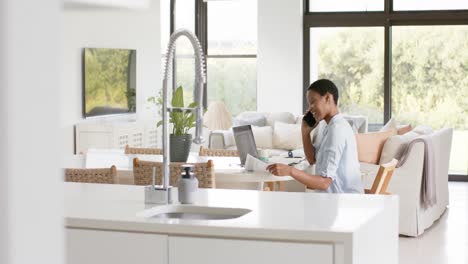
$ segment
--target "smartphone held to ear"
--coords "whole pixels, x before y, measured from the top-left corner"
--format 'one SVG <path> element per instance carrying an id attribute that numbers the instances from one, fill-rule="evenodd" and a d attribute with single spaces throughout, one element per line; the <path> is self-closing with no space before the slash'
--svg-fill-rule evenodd
<path id="1" fill-rule="evenodd" d="M 316 123 L 316 120 L 310 111 L 309 111 L 304 115 L 303 119 L 307 124 L 310 127 L 314 127 Z"/>

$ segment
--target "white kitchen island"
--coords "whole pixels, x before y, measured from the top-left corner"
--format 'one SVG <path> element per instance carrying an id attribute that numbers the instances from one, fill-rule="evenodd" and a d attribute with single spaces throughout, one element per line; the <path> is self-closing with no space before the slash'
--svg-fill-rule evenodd
<path id="1" fill-rule="evenodd" d="M 143 186 L 69 183 L 64 183 L 65 193 L 65 217 L 68 264 L 83 263 L 168 263 L 172 264 L 193 263 L 327 263 L 398 263 L 398 196 L 362 195 L 345 194 L 339 195 L 311 193 L 265 192 L 244 190 L 199 189 L 196 205 L 201 206 L 248 209 L 252 211 L 238 218 L 223 220 L 197 220 L 145 218 L 137 214 L 156 205 L 144 205 L 144 191 Z"/>

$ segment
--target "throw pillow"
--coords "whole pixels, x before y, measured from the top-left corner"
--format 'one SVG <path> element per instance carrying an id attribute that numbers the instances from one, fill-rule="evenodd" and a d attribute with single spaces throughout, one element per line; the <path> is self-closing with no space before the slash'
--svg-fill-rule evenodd
<path id="1" fill-rule="evenodd" d="M 266 122 L 266 120 L 265 116 L 259 115 L 257 116 L 253 116 L 237 117 L 233 119 L 233 127 L 246 125 L 259 126 L 265 126 Z"/>
<path id="2" fill-rule="evenodd" d="M 397 130 L 397 134 L 400 135 L 406 134 L 406 133 L 411 131 L 412 130 L 412 126 L 409 124 L 410 125 L 406 125 L 398 126 Z"/>
<path id="3" fill-rule="evenodd" d="M 394 158 L 399 159 L 402 153 L 401 153 L 405 148 L 408 143 L 420 135 L 416 133 L 411 131 L 402 135 L 395 135 L 388 138 L 384 145 L 381 155 L 380 159 L 379 164 L 383 164 L 389 162 Z"/>
<path id="4" fill-rule="evenodd" d="M 396 134 L 396 130 L 391 130 L 389 131 L 378 132 L 362 133 L 356 134 L 356 140 L 358 151 L 358 158 L 360 162 L 372 163 L 373 164 L 378 164 L 382 151 L 384 145 L 386 140 L 390 137 Z"/>
<path id="5" fill-rule="evenodd" d="M 273 147 L 276 148 L 288 150 L 292 150 L 302 148 L 302 141 L 301 124 L 288 124 L 280 122 L 275 122 L 274 126 L 273 137 Z"/>
<path id="6" fill-rule="evenodd" d="M 294 115 L 292 113 L 286 112 L 274 112 L 270 113 L 266 113 L 266 125 L 269 126 L 275 126 L 273 125 L 277 122 L 281 122 L 290 124 L 294 124 L 296 119 Z"/>
<path id="7" fill-rule="evenodd" d="M 244 111 L 246 112 L 241 112 L 241 113 L 237 115 L 237 117 L 242 119 L 245 118 L 249 118 L 262 116 L 266 116 L 266 114 L 262 112 L 252 111 Z"/>
<path id="8" fill-rule="evenodd" d="M 414 132 L 420 135 L 425 135 L 432 134 L 434 132 L 432 128 L 429 126 L 422 125 L 418 126 L 412 130 Z"/>
<path id="9" fill-rule="evenodd" d="M 397 130 L 397 126 L 395 121 L 394 118 L 392 118 L 378 131 L 388 131 Z"/>
<path id="10" fill-rule="evenodd" d="M 271 126 L 257 127 L 259 126 L 254 126 L 253 125 L 252 130 L 257 148 L 268 149 L 272 149 L 273 147 L 273 129 Z"/>

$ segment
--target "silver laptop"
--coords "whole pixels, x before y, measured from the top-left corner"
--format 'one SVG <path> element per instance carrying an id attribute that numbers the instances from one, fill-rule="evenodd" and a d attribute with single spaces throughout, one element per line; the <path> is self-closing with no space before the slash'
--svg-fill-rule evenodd
<path id="1" fill-rule="evenodd" d="M 234 137 L 239 154 L 241 165 L 242 166 L 244 166 L 246 160 L 247 154 L 249 154 L 254 157 L 258 158 L 257 148 L 256 145 L 252 130 L 251 125 L 246 125 L 244 126 L 232 127 L 233 131 Z"/>

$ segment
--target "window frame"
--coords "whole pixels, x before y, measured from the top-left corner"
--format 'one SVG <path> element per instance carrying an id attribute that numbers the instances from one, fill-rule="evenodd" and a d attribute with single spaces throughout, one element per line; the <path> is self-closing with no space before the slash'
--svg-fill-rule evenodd
<path id="1" fill-rule="evenodd" d="M 392 85 L 391 81 L 392 77 L 392 26 L 398 26 L 437 25 L 468 25 L 468 9 L 462 10 L 429 10 L 407 11 L 397 11 L 393 10 L 393 0 L 384 0 L 384 11 L 332 12 L 313 12 L 309 11 L 309 2 L 314 0 L 303 0 L 303 95 L 305 95 L 310 83 L 310 29 L 316 27 L 384 27 L 384 119 L 384 123 L 388 122 L 391 118 L 392 102 Z M 454 181 L 468 181 L 468 175 L 449 175 L 449 180 Z M 308 104 L 305 96 L 303 96 L 303 112 L 307 109 Z"/>
<path id="2" fill-rule="evenodd" d="M 208 68 L 208 59 L 213 58 L 219 59 L 242 58 L 257 58 L 257 54 L 233 54 L 213 55 L 209 55 L 208 50 L 208 3 L 203 0 L 191 0 L 195 2 L 195 34 L 199 40 L 206 60 L 205 63 L 205 68 L 207 76 L 209 75 Z M 175 29 L 176 13 L 175 9 L 177 0 L 170 0 L 170 34 L 174 33 Z M 205 110 L 207 109 L 208 99 L 208 89 L 207 91 L 208 77 L 207 81 L 204 85 L 203 89 L 203 106 Z M 174 58 L 173 63 L 173 76 L 173 87 L 177 86 L 176 74 L 175 74 L 177 65 L 176 62 L 176 58 Z"/>

